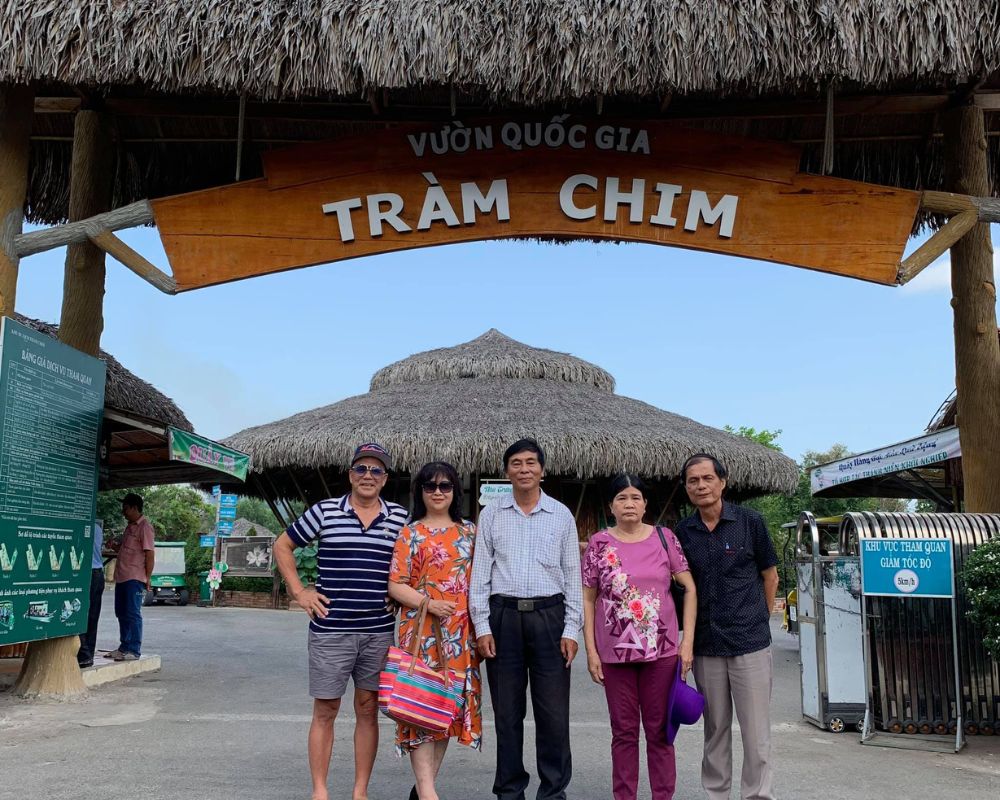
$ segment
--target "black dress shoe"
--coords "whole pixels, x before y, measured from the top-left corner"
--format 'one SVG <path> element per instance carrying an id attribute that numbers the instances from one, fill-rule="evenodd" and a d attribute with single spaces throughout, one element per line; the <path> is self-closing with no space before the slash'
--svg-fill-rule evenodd
<path id="1" fill-rule="evenodd" d="M 77 663 L 81 669 L 92 667 L 94 663 L 92 659 L 88 661 L 83 661 Z"/>
<path id="2" fill-rule="evenodd" d="M 411 789 L 409 795 L 408 800 L 419 800 L 419 798 L 416 786 L 414 785 Z"/>

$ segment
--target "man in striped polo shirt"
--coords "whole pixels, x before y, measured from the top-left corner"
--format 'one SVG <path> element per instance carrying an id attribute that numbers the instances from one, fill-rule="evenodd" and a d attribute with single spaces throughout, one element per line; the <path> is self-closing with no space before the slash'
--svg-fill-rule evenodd
<path id="1" fill-rule="evenodd" d="M 378 679 L 394 636 L 394 616 L 387 608 L 388 573 L 395 542 L 408 514 L 402 506 L 380 499 L 392 463 L 388 452 L 378 444 L 368 443 L 356 448 L 349 473 L 351 492 L 343 497 L 325 500 L 313 505 L 277 539 L 274 550 L 278 566 L 291 597 L 302 606 L 311 619 L 308 637 L 310 695 L 315 699 L 308 741 L 309 762 L 313 786 L 313 800 L 328 800 L 327 780 L 333 745 L 333 726 L 350 677 L 354 682 L 355 736 L 355 778 L 352 800 L 365 800 L 378 745 L 377 703 Z M 318 540 L 319 577 L 315 588 L 304 587 L 299 579 L 293 551 Z"/>

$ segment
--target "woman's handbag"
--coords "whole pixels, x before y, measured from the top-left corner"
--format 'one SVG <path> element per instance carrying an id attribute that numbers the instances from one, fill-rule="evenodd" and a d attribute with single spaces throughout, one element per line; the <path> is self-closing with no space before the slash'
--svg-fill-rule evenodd
<path id="1" fill-rule="evenodd" d="M 436 733 L 446 732 L 464 705 L 464 675 L 448 668 L 444 654 L 442 629 L 439 620 L 432 615 L 433 634 L 438 651 L 438 663 L 442 665 L 440 670 L 432 669 L 418 657 L 421 644 L 421 638 L 429 600 L 425 598 L 421 603 L 410 653 L 394 646 L 389 649 L 386 667 L 380 674 L 378 703 L 380 711 L 398 723 Z"/>
<path id="2" fill-rule="evenodd" d="M 671 577 L 670 580 L 670 592 L 674 603 L 677 620 L 678 631 L 683 631 L 683 614 L 685 590 L 683 586 Z M 659 537 L 663 549 L 669 553 L 669 549 L 667 541 L 661 527 L 656 525 L 656 531 Z"/>

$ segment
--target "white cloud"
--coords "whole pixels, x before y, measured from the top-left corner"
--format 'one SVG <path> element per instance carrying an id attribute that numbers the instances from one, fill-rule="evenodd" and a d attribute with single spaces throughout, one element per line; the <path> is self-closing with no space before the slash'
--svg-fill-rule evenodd
<path id="1" fill-rule="evenodd" d="M 902 287 L 902 292 L 910 294 L 940 292 L 951 292 L 950 256 L 946 253 L 919 274 L 911 281 Z M 994 272 L 994 282 L 1000 282 L 1000 251 L 995 251 L 993 256 Z"/>

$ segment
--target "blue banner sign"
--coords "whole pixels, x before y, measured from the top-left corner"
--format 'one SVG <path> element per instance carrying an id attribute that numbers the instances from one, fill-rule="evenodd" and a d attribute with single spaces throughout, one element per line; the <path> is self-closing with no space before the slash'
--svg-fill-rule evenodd
<path id="1" fill-rule="evenodd" d="M 220 508 L 226 508 L 230 507 L 235 509 L 238 501 L 238 495 L 234 494 L 221 494 L 219 499 Z"/>
<path id="2" fill-rule="evenodd" d="M 234 526 L 233 521 L 229 520 L 219 520 L 216 525 L 216 533 L 220 536 L 230 536 Z"/>
<path id="3" fill-rule="evenodd" d="M 948 539 L 861 539 L 862 592 L 870 596 L 918 597 L 927 598 L 953 598 L 953 564 L 952 541 Z"/>
<path id="4" fill-rule="evenodd" d="M 213 535 L 209 535 L 203 534 L 199 536 L 199 543 L 201 547 L 210 547 L 214 548 L 216 541 L 216 537 Z"/>
<path id="5" fill-rule="evenodd" d="M 216 485 L 211 488 L 211 493 L 213 497 L 218 497 L 221 493 L 221 485 Z"/>
<path id="6" fill-rule="evenodd" d="M 235 506 L 231 507 L 222 506 L 219 510 L 219 520 L 236 520 L 236 510 Z"/>

